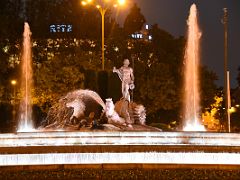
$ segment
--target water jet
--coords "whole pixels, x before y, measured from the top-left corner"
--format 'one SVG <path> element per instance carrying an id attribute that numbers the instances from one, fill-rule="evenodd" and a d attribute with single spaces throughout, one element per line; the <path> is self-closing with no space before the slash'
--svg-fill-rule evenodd
<path id="1" fill-rule="evenodd" d="M 29 132 L 34 131 L 34 128 L 32 116 L 32 104 L 31 100 L 32 96 L 31 93 L 33 84 L 32 69 L 32 54 L 31 47 L 32 49 L 31 37 L 31 33 L 30 29 L 29 24 L 25 22 L 24 27 L 23 40 L 23 44 L 21 58 L 21 96 L 19 114 L 19 119 L 17 132 Z"/>
<path id="2" fill-rule="evenodd" d="M 200 114 L 200 104 L 199 81 L 199 73 L 200 53 L 199 55 L 200 48 L 200 44 L 201 32 L 198 23 L 198 19 L 197 8 L 195 4 L 193 4 L 190 9 L 190 14 L 187 22 L 188 26 L 187 42 L 186 47 L 184 59 L 184 70 L 185 74 L 184 79 L 184 96 L 183 113 L 183 117 L 185 121 L 183 130 L 186 131 L 205 131 L 204 127 L 200 122 L 199 118 Z"/>

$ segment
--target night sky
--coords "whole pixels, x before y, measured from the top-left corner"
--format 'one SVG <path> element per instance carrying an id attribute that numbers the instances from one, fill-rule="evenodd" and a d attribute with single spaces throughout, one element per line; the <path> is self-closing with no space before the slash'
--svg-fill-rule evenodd
<path id="1" fill-rule="evenodd" d="M 237 82 L 236 80 L 237 74 L 237 70 L 240 65 L 240 45 L 237 43 L 240 43 L 240 0 L 134 0 L 140 8 L 146 19 L 148 24 L 152 24 L 157 23 L 159 27 L 169 32 L 175 36 L 178 37 L 186 34 L 186 22 L 191 4 L 195 3 L 199 11 L 199 19 L 200 25 L 202 32 L 202 63 L 207 66 L 212 70 L 217 73 L 219 79 L 216 83 L 220 86 L 223 86 L 224 78 L 223 68 L 224 52 L 223 23 L 222 25 L 221 21 L 223 14 L 223 9 L 224 7 L 228 8 L 229 18 L 229 28 L 228 26 L 229 34 L 229 66 L 231 81 L 232 88 L 237 86 Z M 120 14 L 127 14 L 126 9 Z"/>

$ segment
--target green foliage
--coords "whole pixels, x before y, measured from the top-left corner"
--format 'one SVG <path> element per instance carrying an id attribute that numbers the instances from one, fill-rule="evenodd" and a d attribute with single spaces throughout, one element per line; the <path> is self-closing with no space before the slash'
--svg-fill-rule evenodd
<path id="1" fill-rule="evenodd" d="M 86 69 L 91 69 L 96 70 L 100 65 L 99 57 L 94 54 L 89 54 L 89 51 L 84 51 L 79 48 L 76 44 L 74 45 L 72 40 L 61 40 L 49 40 L 44 42 L 48 44 L 43 45 L 45 43 L 41 41 L 41 45 L 49 47 L 47 53 L 43 47 L 41 52 L 37 47 L 38 51 L 34 51 L 34 79 L 35 83 L 34 98 L 35 96 L 34 103 L 42 107 L 46 102 L 51 104 L 52 102 L 56 102 L 59 97 L 65 94 L 70 91 L 81 88 L 84 88 L 84 82 L 85 78 L 84 74 Z M 62 46 L 68 46 L 68 48 L 62 48 Z M 39 57 L 43 57 L 40 60 Z M 35 43 L 38 44 L 38 42 Z"/>
<path id="2" fill-rule="evenodd" d="M 221 122 L 218 118 L 221 110 L 222 108 L 222 104 L 223 98 L 221 97 L 215 96 L 214 100 L 216 101 L 212 104 L 211 105 L 210 109 L 202 113 L 202 118 L 204 126 L 207 127 L 208 130 L 216 131 L 220 131 L 221 128 L 220 123 Z"/>
<path id="3" fill-rule="evenodd" d="M 70 65 L 63 67 L 61 66 L 61 62 L 58 62 L 59 59 L 55 59 L 55 61 L 49 62 L 42 64 L 41 68 L 36 70 L 35 73 L 35 84 L 34 103 L 40 106 L 47 102 L 49 103 L 56 102 L 59 97 L 72 90 L 76 89 L 83 88 L 83 86 L 84 74 L 77 69 L 77 67 Z"/>

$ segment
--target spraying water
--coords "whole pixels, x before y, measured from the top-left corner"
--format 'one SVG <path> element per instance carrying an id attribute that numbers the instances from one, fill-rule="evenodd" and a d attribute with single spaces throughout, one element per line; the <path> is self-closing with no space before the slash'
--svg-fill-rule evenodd
<path id="1" fill-rule="evenodd" d="M 200 106 L 199 82 L 199 63 L 200 59 L 199 52 L 199 46 L 200 42 L 201 32 L 198 25 L 197 8 L 195 4 L 193 4 L 190 9 L 190 14 L 188 20 L 188 29 L 187 42 L 184 60 L 185 58 L 185 65 L 184 70 L 185 74 L 184 85 L 184 121 L 185 119 L 184 126 L 184 131 L 205 131 L 205 129 L 203 125 L 199 122 Z"/>
<path id="2" fill-rule="evenodd" d="M 32 45 L 31 40 L 31 32 L 28 23 L 24 23 L 23 43 L 23 47 L 21 61 L 21 90 L 22 98 L 20 104 L 20 110 L 19 115 L 20 113 L 18 128 L 18 132 L 26 132 L 33 131 L 32 113 L 31 92 L 32 87 L 33 83 L 32 76 L 32 54 L 31 49 Z"/>

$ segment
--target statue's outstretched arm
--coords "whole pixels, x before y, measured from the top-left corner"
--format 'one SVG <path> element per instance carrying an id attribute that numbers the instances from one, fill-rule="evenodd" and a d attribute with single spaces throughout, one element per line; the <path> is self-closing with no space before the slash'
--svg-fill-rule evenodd
<path id="1" fill-rule="evenodd" d="M 116 69 L 116 67 L 113 68 L 113 73 L 117 73 L 121 81 L 123 81 L 122 76 L 122 74 L 121 69 Z"/>

